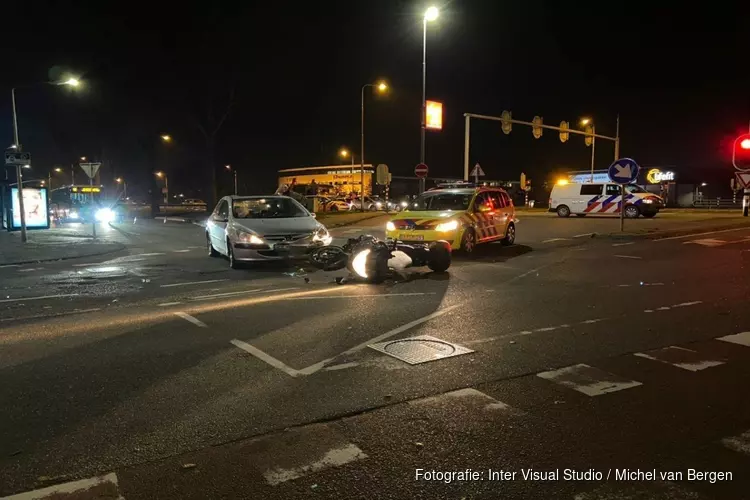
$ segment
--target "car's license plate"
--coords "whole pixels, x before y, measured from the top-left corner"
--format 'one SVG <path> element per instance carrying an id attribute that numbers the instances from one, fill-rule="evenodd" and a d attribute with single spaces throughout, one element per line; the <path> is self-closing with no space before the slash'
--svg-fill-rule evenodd
<path id="1" fill-rule="evenodd" d="M 423 235 L 414 234 L 402 233 L 399 235 L 399 239 L 403 241 L 421 241 L 425 240 Z"/>

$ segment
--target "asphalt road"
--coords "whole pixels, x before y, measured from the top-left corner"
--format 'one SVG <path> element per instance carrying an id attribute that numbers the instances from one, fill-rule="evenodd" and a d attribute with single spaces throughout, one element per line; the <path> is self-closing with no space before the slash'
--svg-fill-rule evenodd
<path id="1" fill-rule="evenodd" d="M 486 246 L 474 260 L 458 258 L 445 276 L 414 270 L 406 278 L 376 286 L 335 282 L 344 272 L 326 273 L 279 265 L 234 271 L 222 260 L 205 256 L 203 229 L 194 224 L 144 222 L 111 228 L 113 238 L 126 243 L 126 251 L 99 258 L 0 268 L 0 496 L 81 480 L 70 488 L 93 488 L 88 498 L 163 499 L 212 498 L 675 498 L 750 498 L 750 403 L 746 397 L 750 355 L 747 268 L 750 258 L 750 228 L 662 240 L 591 238 L 607 220 L 520 216 L 516 247 Z M 413 365 L 367 346 L 378 343 L 391 352 L 411 350 L 441 359 Z M 361 232 L 382 233 L 382 220 L 333 231 L 338 240 Z M 475 471 L 475 480 L 437 480 L 417 471 Z M 698 479 L 689 470 L 731 473 L 731 480 Z M 559 478 L 524 479 L 530 468 L 537 472 L 559 471 Z M 655 479 L 630 480 L 634 470 L 657 473 Z M 434 337 L 428 342 L 387 342 L 418 336 Z M 660 474 L 681 471 L 682 480 Z"/>

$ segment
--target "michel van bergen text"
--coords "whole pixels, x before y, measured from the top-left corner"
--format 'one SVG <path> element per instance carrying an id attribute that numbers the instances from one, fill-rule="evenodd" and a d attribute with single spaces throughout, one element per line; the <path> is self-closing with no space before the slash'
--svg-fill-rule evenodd
<path id="1" fill-rule="evenodd" d="M 417 468 L 415 472 L 415 481 L 432 481 L 448 483 L 466 481 L 609 481 L 703 481 L 711 483 L 733 480 L 733 473 L 726 471 L 703 471 L 689 468 L 684 470 L 661 471 L 656 469 L 587 469 L 583 470 L 573 469 L 557 469 L 545 470 L 527 469 L 509 470 L 487 469 L 469 469 L 450 471 L 434 470 Z"/>

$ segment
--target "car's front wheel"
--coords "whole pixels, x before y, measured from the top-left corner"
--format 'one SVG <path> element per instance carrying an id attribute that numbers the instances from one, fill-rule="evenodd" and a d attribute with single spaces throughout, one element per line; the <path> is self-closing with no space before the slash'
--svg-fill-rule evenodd
<path id="1" fill-rule="evenodd" d="M 506 231 L 506 236 L 501 240 L 501 244 L 505 246 L 510 246 L 514 244 L 516 235 L 515 227 L 513 223 L 510 223 Z"/>
<path id="2" fill-rule="evenodd" d="M 332 212 L 336 212 L 338 211 L 338 207 L 336 205 L 332 205 L 330 208 L 331 213 Z"/>
<path id="3" fill-rule="evenodd" d="M 568 217 L 571 215 L 571 211 L 569 207 L 565 205 L 559 205 L 556 211 L 558 216 L 563 218 Z"/>
<path id="4" fill-rule="evenodd" d="M 630 206 L 626 206 L 624 214 L 626 218 L 630 218 L 633 219 L 637 218 L 640 214 L 640 212 L 637 206 L 633 205 L 628 205 Z"/>
<path id="5" fill-rule="evenodd" d="M 219 253 L 217 252 L 213 246 L 211 241 L 210 236 L 207 232 L 206 235 L 207 245 L 208 255 L 211 257 L 218 257 Z"/>
<path id="6" fill-rule="evenodd" d="M 476 249 L 476 238 L 474 230 L 471 228 L 467 228 L 464 232 L 462 238 L 460 247 L 461 251 L 470 256 L 473 255 Z"/>
<path id="7" fill-rule="evenodd" d="M 229 267 L 232 269 L 238 269 L 242 266 L 241 265 L 235 258 L 231 243 L 228 239 L 227 241 L 227 255 L 229 262 Z"/>

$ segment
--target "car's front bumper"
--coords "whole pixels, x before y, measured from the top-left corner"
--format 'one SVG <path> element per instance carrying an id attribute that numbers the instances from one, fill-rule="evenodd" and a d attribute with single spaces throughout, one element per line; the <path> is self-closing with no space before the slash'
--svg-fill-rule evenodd
<path id="1" fill-rule="evenodd" d="M 322 242 L 316 242 L 307 244 L 290 244 L 276 243 L 263 248 L 253 245 L 238 243 L 233 243 L 233 256 L 235 260 L 244 262 L 259 261 L 303 260 L 308 258 L 307 257 L 311 251 L 326 245 Z"/>
<path id="2" fill-rule="evenodd" d="M 432 230 L 402 230 L 386 231 L 386 240 L 394 240 L 409 244 L 420 243 L 428 243 L 441 240 L 448 241 L 451 245 L 451 250 L 456 250 L 460 249 L 461 243 L 461 239 L 463 228 L 460 228 L 453 231 L 445 232 L 440 232 Z"/>

